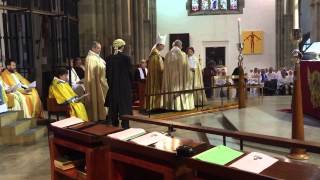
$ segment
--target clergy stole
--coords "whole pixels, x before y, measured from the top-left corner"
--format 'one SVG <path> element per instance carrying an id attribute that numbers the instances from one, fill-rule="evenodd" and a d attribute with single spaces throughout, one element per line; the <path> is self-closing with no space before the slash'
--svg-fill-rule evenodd
<path id="1" fill-rule="evenodd" d="M 0 85 L 0 92 L 1 90 L 0 99 L 0 113 L 8 111 L 7 106 L 5 100 L 5 93 L 3 93 L 4 89 L 5 88 Z"/>
<path id="2" fill-rule="evenodd" d="M 68 103 L 68 101 L 77 97 L 77 94 L 73 91 L 71 87 L 68 83 L 63 81 L 56 78 L 53 80 L 49 89 L 49 98 L 55 98 L 58 104 L 61 104 Z M 86 110 L 84 104 L 80 102 L 71 102 L 69 103 L 70 109 L 70 115 L 81 119 L 85 121 L 88 121 L 88 118 Z"/>
<path id="3" fill-rule="evenodd" d="M 43 118 L 43 111 L 41 102 L 40 98 L 36 89 L 34 88 L 31 89 L 31 92 L 27 93 L 24 93 L 24 91 L 21 87 L 17 90 L 22 93 L 26 100 L 27 108 L 23 110 L 25 111 L 29 111 L 31 115 L 31 117 L 38 118 Z M 5 69 L 1 74 L 1 76 L 4 82 L 5 83 L 9 86 L 11 87 L 16 85 L 18 84 L 15 80 L 12 74 L 13 74 L 17 77 L 21 84 L 26 85 L 26 86 L 30 84 L 30 82 L 19 74 L 18 72 L 12 73 Z"/>

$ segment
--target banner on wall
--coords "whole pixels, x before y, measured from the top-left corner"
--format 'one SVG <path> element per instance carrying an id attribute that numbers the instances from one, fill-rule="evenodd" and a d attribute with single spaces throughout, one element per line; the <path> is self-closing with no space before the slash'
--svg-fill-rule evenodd
<path id="1" fill-rule="evenodd" d="M 263 54 L 264 50 L 264 32 L 262 31 L 243 31 L 242 34 L 242 38 L 244 45 L 243 54 L 246 55 L 250 55 Z"/>

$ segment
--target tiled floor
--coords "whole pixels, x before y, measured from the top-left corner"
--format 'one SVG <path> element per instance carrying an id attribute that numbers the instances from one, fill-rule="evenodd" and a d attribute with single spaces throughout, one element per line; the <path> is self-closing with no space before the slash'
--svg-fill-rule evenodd
<path id="1" fill-rule="evenodd" d="M 40 142 L 34 145 L 24 146 L 0 146 L 0 180 L 43 180 L 50 179 L 50 175 L 49 152 L 48 148 L 47 137 L 44 137 Z M 288 136 L 291 130 L 291 126 L 289 126 L 290 114 L 283 114 L 277 111 L 278 109 L 289 108 L 291 99 L 290 97 L 264 97 L 264 99 L 254 98 L 249 100 L 248 107 L 246 110 L 241 110 L 246 112 L 240 112 L 237 110 L 230 110 L 225 112 L 235 119 L 236 116 L 241 117 L 245 120 L 252 119 L 252 122 L 242 122 L 246 125 L 240 125 L 241 121 L 238 120 L 238 125 L 236 121 L 232 122 L 235 127 L 251 132 L 258 133 L 265 122 L 266 121 L 260 121 L 263 117 L 267 119 L 272 117 L 273 119 L 268 122 L 269 128 L 264 132 L 265 134 L 272 133 L 273 135 Z M 219 112 L 215 113 L 208 113 L 174 120 L 189 124 L 201 124 L 202 126 L 206 126 L 225 129 L 228 128 L 223 117 L 223 112 Z M 245 142 L 245 151 L 257 151 L 280 157 L 284 159 L 289 150 L 281 148 L 277 148 L 258 144 Z M 183 130 L 178 130 L 175 132 L 175 136 L 186 137 L 209 142 L 215 145 L 222 144 L 222 139 L 220 136 L 201 134 Z M 305 124 L 306 132 L 306 137 L 310 140 L 320 142 L 319 135 L 320 132 L 318 127 L 312 127 Z M 131 123 L 131 127 L 141 127 L 146 129 L 149 131 L 166 131 L 167 129 L 162 127 L 151 125 L 147 125 L 139 123 Z M 227 137 L 227 145 L 238 150 L 239 146 L 238 141 Z M 311 154 L 311 158 L 308 162 L 320 165 L 320 155 Z M 260 118 L 251 118 L 253 111 L 255 116 L 256 114 Z M 307 120 L 317 123 L 317 121 L 311 118 Z M 309 132 L 311 128 L 313 132 Z"/>

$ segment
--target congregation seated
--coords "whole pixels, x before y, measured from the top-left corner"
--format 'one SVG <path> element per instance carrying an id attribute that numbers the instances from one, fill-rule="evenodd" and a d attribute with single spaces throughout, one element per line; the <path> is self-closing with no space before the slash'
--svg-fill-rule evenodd
<path id="1" fill-rule="evenodd" d="M 21 110 L 25 111 L 24 112 L 24 116 L 27 118 L 43 118 L 43 111 L 41 102 L 40 98 L 36 89 L 32 87 L 33 88 L 29 87 L 30 83 L 29 81 L 16 71 L 16 64 L 15 60 L 10 59 L 6 61 L 6 69 L 2 71 L 1 76 L 4 86 L 7 86 L 7 94 L 11 94 L 8 96 L 13 96 L 14 101 L 18 101 L 13 103 L 14 105 L 12 106 L 16 106 L 20 105 L 20 111 Z M 18 109 L 19 107 L 15 107 Z"/>
<path id="2" fill-rule="evenodd" d="M 290 81 L 289 76 L 287 76 L 287 74 L 286 70 L 282 70 L 281 72 L 281 76 L 278 79 L 278 85 L 277 83 L 278 87 L 279 95 L 282 95 L 291 94 L 291 89 L 292 89 L 291 87 L 292 83 Z"/>
<path id="3" fill-rule="evenodd" d="M 267 76 L 268 80 L 270 81 L 274 79 L 278 79 L 278 77 L 276 73 L 274 71 L 272 67 L 270 67 L 268 71 Z"/>
<path id="4" fill-rule="evenodd" d="M 79 118 L 85 121 L 88 121 L 88 118 L 86 110 L 84 104 L 80 101 L 82 97 L 84 97 L 85 96 L 80 97 L 76 94 L 68 82 L 68 70 L 64 68 L 59 68 L 55 71 L 54 76 L 54 78 L 49 88 L 49 98 L 55 98 L 56 102 L 59 104 L 68 104 L 70 108 L 70 116 L 74 116 Z"/>

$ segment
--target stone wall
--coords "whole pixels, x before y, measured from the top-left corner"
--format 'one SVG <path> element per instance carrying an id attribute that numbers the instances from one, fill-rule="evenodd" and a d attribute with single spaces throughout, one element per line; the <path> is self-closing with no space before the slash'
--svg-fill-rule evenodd
<path id="1" fill-rule="evenodd" d="M 85 56 L 90 48 L 93 40 L 96 40 L 101 42 L 103 46 L 102 57 L 105 57 L 111 53 L 111 47 L 113 39 L 122 38 L 127 42 L 126 51 L 133 59 L 133 63 L 138 64 L 140 60 L 148 57 L 151 48 L 155 42 L 156 34 L 156 12 L 155 14 L 156 5 L 155 0 L 84 0 L 80 0 L 78 5 L 80 52 L 81 56 Z"/>

